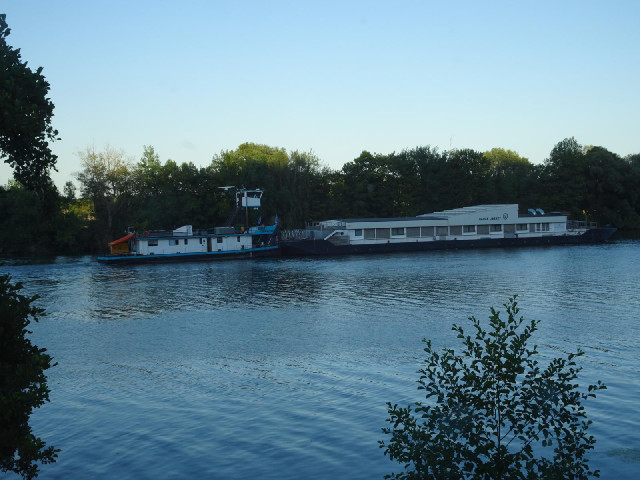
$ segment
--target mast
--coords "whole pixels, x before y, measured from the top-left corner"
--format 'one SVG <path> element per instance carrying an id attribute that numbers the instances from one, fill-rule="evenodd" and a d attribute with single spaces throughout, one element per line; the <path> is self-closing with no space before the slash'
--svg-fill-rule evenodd
<path id="1" fill-rule="evenodd" d="M 234 220 L 243 207 L 245 210 L 245 220 L 244 224 L 247 229 L 249 228 L 249 208 L 259 208 L 261 205 L 261 198 L 264 192 L 264 189 L 254 189 L 238 188 L 234 186 L 227 186 L 223 187 L 218 187 L 218 188 L 227 192 L 232 189 L 234 190 L 235 208 L 230 213 L 225 226 L 231 226 Z"/>

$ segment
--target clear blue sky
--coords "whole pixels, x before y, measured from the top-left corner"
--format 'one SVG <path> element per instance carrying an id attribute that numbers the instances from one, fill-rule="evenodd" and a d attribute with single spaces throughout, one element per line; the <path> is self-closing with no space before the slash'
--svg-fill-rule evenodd
<path id="1" fill-rule="evenodd" d="M 107 145 L 121 149 L 137 161 L 145 144 L 154 146 L 161 159 L 206 166 L 215 154 L 248 141 L 294 150 L 313 151 L 325 164 L 337 169 L 366 150 L 385 154 L 421 145 L 486 150 L 496 147 L 511 149 L 535 163 L 543 162 L 556 142 L 573 135 L 581 144 L 601 145 L 622 156 L 640 152 L 640 1 L 336 1 L 176 1 L 0 0 L 0 6 L 12 31 L 8 40 L 34 68 L 40 66 L 51 85 L 50 96 L 55 105 L 54 125 L 63 139 L 53 144 L 60 172 L 52 176 L 59 187 L 81 168 L 78 152 L 93 144 L 97 150 Z M 12 171 L 2 163 L 0 183 L 5 184 Z"/>

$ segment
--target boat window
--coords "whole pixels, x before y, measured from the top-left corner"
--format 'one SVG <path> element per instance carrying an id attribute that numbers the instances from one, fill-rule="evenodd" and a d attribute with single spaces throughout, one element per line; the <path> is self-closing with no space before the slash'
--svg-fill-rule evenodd
<path id="1" fill-rule="evenodd" d="M 450 226 L 450 235 L 461 235 L 462 233 L 462 226 Z"/>
<path id="2" fill-rule="evenodd" d="M 401 236 L 405 234 L 404 228 L 392 228 L 392 230 L 391 234 L 394 236 Z"/>
<path id="3" fill-rule="evenodd" d="M 185 245 L 188 244 L 188 239 L 184 239 L 184 243 Z"/>
<path id="4" fill-rule="evenodd" d="M 466 233 L 475 233 L 476 231 L 476 226 L 474 225 L 467 225 L 463 226 L 463 232 Z"/>
<path id="5" fill-rule="evenodd" d="M 477 234 L 482 235 L 488 235 L 489 233 L 489 225 L 478 225 L 477 228 Z"/>
<path id="6" fill-rule="evenodd" d="M 390 229 L 388 228 L 376 228 L 376 238 L 379 239 L 386 239 L 390 238 Z"/>
<path id="7" fill-rule="evenodd" d="M 375 229 L 371 228 L 369 229 L 364 229 L 364 238 L 367 239 L 375 239 Z"/>
<path id="8" fill-rule="evenodd" d="M 354 236 L 356 237 L 360 237 L 364 234 L 363 233 L 362 229 L 355 229 L 354 232 Z"/>
<path id="9" fill-rule="evenodd" d="M 550 224 L 548 223 L 537 223 L 539 224 L 535 224 L 535 231 L 538 232 L 549 232 L 550 230 Z"/>
<path id="10" fill-rule="evenodd" d="M 409 237 L 416 238 L 420 236 L 420 227 L 407 227 L 406 229 L 406 233 L 407 237 Z"/>
<path id="11" fill-rule="evenodd" d="M 217 237 L 217 243 L 223 243 L 223 238 L 221 237 Z"/>
<path id="12" fill-rule="evenodd" d="M 448 227 L 446 226 L 440 226 L 436 227 L 436 235 L 439 236 L 447 236 L 448 234 Z"/>
<path id="13" fill-rule="evenodd" d="M 527 231 L 528 229 L 528 224 L 524 223 L 525 224 L 517 224 L 517 227 L 516 227 L 518 231 Z"/>
<path id="14" fill-rule="evenodd" d="M 502 225 L 500 224 L 493 224 L 491 225 L 490 226 L 490 232 L 501 232 L 502 230 Z"/>
<path id="15" fill-rule="evenodd" d="M 149 240 L 148 242 L 148 246 L 158 246 L 158 240 Z"/>
<path id="16" fill-rule="evenodd" d="M 430 226 L 426 227 L 421 227 L 421 236 L 424 237 L 433 237 L 434 235 L 434 228 L 433 226 Z"/>

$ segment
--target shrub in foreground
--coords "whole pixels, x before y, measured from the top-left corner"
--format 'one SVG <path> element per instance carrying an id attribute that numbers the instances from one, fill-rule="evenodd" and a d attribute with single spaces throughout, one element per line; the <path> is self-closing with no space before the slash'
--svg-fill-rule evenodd
<path id="1" fill-rule="evenodd" d="M 12 284 L 8 275 L 0 275 L 0 471 L 4 472 L 11 471 L 19 474 L 25 479 L 31 479 L 38 476 L 38 462 L 47 463 L 55 462 L 57 450 L 50 446 L 46 446 L 44 442 L 33 434 L 29 421 L 33 409 L 39 407 L 49 400 L 49 392 L 44 371 L 50 368 L 52 359 L 43 348 L 39 348 L 31 343 L 27 336 L 31 333 L 28 329 L 31 320 L 36 321 L 43 311 L 31 304 L 37 297 L 28 297 L 18 293 L 22 287 L 21 283 Z"/>
<path id="2" fill-rule="evenodd" d="M 600 381 L 582 391 L 576 381 L 581 368 L 576 365 L 576 360 L 584 352 L 571 353 L 565 358 L 554 358 L 544 367 L 539 364 L 537 346 L 528 347 L 528 342 L 537 328 L 537 321 L 527 322 L 520 316 L 515 295 L 505 304 L 507 319 L 503 320 L 499 312 L 492 307 L 487 330 L 475 317 L 469 317 L 473 334 L 467 335 L 462 326 L 452 325 L 463 345 L 460 353 L 448 348 L 439 352 L 433 349 L 430 341 L 426 341 L 426 358 L 420 371 L 419 389 L 424 391 L 426 400 L 404 408 L 388 403 L 389 426 L 382 429 L 390 438 L 379 443 L 385 454 L 404 466 L 404 471 L 385 476 L 394 479 L 558 479 L 562 478 L 585 479 L 600 474 L 590 469 L 586 455 L 594 447 L 595 439 L 586 432 L 590 423 L 581 402 L 605 387 Z"/>

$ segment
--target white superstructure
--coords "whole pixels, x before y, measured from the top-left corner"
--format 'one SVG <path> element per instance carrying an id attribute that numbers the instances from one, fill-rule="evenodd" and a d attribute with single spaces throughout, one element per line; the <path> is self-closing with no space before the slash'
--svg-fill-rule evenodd
<path id="1" fill-rule="evenodd" d="M 147 261 L 209 260 L 220 258 L 237 258 L 272 255 L 279 253 L 277 218 L 275 225 L 260 225 L 247 228 L 250 208 L 260 208 L 263 190 L 228 187 L 221 187 L 226 190 L 232 189 L 235 191 L 236 203 L 235 208 L 231 210 L 225 226 L 195 232 L 191 225 L 185 225 L 172 230 L 153 230 L 140 233 L 130 232 L 126 235 L 109 243 L 111 254 L 107 256 L 99 256 L 97 260 L 103 263 L 143 263 Z M 240 226 L 231 226 L 244 208 L 245 224 Z"/>
<path id="2" fill-rule="evenodd" d="M 523 215 L 518 214 L 518 204 L 493 204 L 466 207 L 420 215 L 415 217 L 330 220 L 319 222 L 303 233 L 298 232 L 298 239 L 301 235 L 309 238 L 329 240 L 337 244 L 364 245 L 368 244 L 387 243 L 426 242 L 441 240 L 462 240 L 539 237 L 543 236 L 578 235 L 585 232 L 585 228 L 574 228 L 568 225 L 566 215 L 559 213 L 545 213 L 539 209 Z"/>
<path id="3" fill-rule="evenodd" d="M 236 234 L 216 235 L 193 235 L 191 232 L 191 226 L 186 226 L 179 229 L 174 230 L 172 236 L 156 236 L 153 232 L 149 235 L 136 238 L 133 249 L 131 249 L 139 255 L 157 255 L 180 254 L 235 251 L 239 251 L 252 248 L 252 236 L 249 232 Z M 186 232 L 187 228 L 189 233 Z"/>

